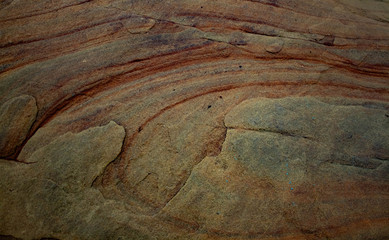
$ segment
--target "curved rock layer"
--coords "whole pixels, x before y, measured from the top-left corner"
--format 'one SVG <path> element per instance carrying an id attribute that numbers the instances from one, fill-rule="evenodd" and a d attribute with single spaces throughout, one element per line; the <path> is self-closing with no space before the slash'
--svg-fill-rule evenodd
<path id="1" fill-rule="evenodd" d="M 285 0 L 159 1 L 117 0 L 15 1 L 0 1 L 0 158 L 0 237 L 30 239 L 49 238 L 68 239 L 384 239 L 389 236 L 389 5 L 388 1 L 338 0 L 289 1 Z"/>

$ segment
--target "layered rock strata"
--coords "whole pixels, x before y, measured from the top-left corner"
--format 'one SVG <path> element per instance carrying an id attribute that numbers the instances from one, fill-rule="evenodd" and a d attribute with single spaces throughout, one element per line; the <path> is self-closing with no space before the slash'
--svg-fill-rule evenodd
<path id="1" fill-rule="evenodd" d="M 103 0 L 29 1 L 0 1 L 0 235 L 4 238 L 38 239 L 43 238 L 72 239 L 386 239 L 389 235 L 388 163 L 389 149 L 389 4 L 385 1 L 340 0 L 302 1 L 273 0 L 171 1 Z"/>

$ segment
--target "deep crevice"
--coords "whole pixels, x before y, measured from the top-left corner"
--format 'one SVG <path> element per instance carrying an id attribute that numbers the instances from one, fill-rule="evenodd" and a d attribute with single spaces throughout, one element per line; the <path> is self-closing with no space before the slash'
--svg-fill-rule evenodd
<path id="1" fill-rule="evenodd" d="M 252 131 L 264 133 L 272 133 L 279 134 L 285 136 L 302 138 L 314 141 L 315 139 L 309 136 L 300 135 L 296 133 L 293 133 L 286 131 L 275 129 L 256 128 L 251 128 L 233 127 L 229 127 L 226 129 L 237 130 Z"/>
<path id="2" fill-rule="evenodd" d="M 112 120 L 114 122 L 119 126 L 123 127 L 125 134 L 122 141 L 121 146 L 120 152 L 117 155 L 113 160 L 106 164 L 106 166 L 101 170 L 100 174 L 97 175 L 92 182 L 90 186 L 91 187 L 96 187 L 96 183 L 99 182 L 105 173 L 106 169 L 113 163 L 116 161 L 120 160 L 122 155 L 124 151 L 124 146 L 127 136 L 127 132 L 125 128 L 119 124 Z M 99 190 L 101 189 L 97 188 L 101 193 L 102 195 L 103 193 Z"/>
<path id="3" fill-rule="evenodd" d="M 200 161 L 193 165 L 193 166 L 190 172 L 182 185 L 174 195 L 165 203 L 163 207 L 161 207 L 159 211 L 155 214 L 157 214 L 161 213 L 166 206 L 178 195 L 185 186 L 187 183 L 187 182 L 192 174 L 195 167 L 202 163 L 206 157 L 210 157 L 207 155 L 203 157 L 202 158 Z M 224 120 L 222 122 L 222 127 L 226 130 L 223 132 L 222 139 L 219 145 L 219 151 L 218 155 L 211 157 L 217 157 L 221 152 L 226 139 L 228 129 L 225 125 Z"/>

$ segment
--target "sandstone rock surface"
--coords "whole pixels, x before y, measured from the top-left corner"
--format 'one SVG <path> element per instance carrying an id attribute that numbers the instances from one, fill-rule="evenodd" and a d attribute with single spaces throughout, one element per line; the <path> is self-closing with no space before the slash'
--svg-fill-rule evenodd
<path id="1" fill-rule="evenodd" d="M 381 129 L 388 129 L 389 123 L 384 111 L 352 106 L 341 106 L 326 104 L 310 98 L 285 98 L 280 100 L 256 99 L 243 102 L 228 113 L 225 120 L 227 135 L 221 153 L 216 157 L 206 157 L 195 167 L 184 186 L 162 211 L 168 215 L 213 233 L 222 234 L 232 237 L 255 237 L 259 239 L 274 236 L 282 238 L 292 234 L 297 238 L 314 238 L 349 239 L 368 228 L 370 237 L 378 240 L 389 233 L 386 224 L 381 222 L 389 213 L 384 207 L 389 199 L 379 197 L 383 190 L 388 188 L 388 153 L 389 132 Z M 350 233 L 344 233 L 335 226 L 342 226 L 349 229 Z M 361 223 L 367 219 L 372 225 L 368 227 Z M 383 155 L 377 156 L 378 151 Z"/>
<path id="2" fill-rule="evenodd" d="M 37 112 L 36 100 L 32 97 L 27 95 L 23 95 L 18 97 L 13 98 L 4 103 L 0 108 L 0 157 L 7 157 L 13 154 L 17 149 L 17 147 L 21 145 L 27 136 L 28 133 L 35 120 Z"/>
<path id="3" fill-rule="evenodd" d="M 0 1 L 0 206 L 0 238 L 41 239 L 224 239 L 386 239 L 389 235 L 389 2 L 374 0 L 224 0 L 216 1 L 194 0 L 166 1 L 113 0 L 19 1 Z"/>
<path id="4" fill-rule="evenodd" d="M 92 238 L 96 231 L 105 231 L 105 228 L 88 231 L 88 225 L 91 220 L 95 221 L 100 219 L 95 212 L 109 203 L 104 200 L 99 192 L 91 188 L 94 180 L 102 173 L 106 166 L 116 158 L 120 152 L 125 133 L 122 127 L 113 122 L 104 126 L 91 128 L 76 134 L 67 133 L 59 137 L 46 146 L 34 152 L 29 160 L 30 164 L 18 163 L 4 160 L 0 161 L 1 167 L 0 193 L 2 197 L 0 201 L 0 223 L 4 235 L 14 235 L 24 238 L 40 238 L 41 236 L 63 238 Z M 104 234 L 95 237 L 103 238 Z"/>

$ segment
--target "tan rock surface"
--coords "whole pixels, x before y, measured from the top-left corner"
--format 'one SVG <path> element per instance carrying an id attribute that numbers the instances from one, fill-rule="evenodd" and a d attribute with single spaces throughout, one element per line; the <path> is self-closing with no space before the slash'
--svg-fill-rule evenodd
<path id="1" fill-rule="evenodd" d="M 1 124 L 0 199 L 0 237 L 78 239 L 382 239 L 389 237 L 388 135 L 389 104 L 389 5 L 387 1 L 363 0 L 322 0 L 300 1 L 278 0 L 226 0 L 214 1 L 196 0 L 164 1 L 115 0 L 17 1 L 0 1 L 0 104 L 6 124 Z"/>
<path id="2" fill-rule="evenodd" d="M 53 236 L 67 239 L 77 237 L 92 238 L 97 231 L 105 232 L 105 228 L 88 231 L 87 227 L 90 222 L 98 220 L 98 210 L 104 208 L 105 204 L 109 205 L 111 201 L 106 201 L 97 190 L 91 188 L 94 180 L 101 174 L 105 167 L 117 157 L 120 152 L 125 133 L 122 127 L 113 122 L 104 126 L 91 128 L 76 134 L 67 133 L 59 137 L 46 146 L 34 152 L 28 160 L 29 164 L 17 163 L 9 161 L 0 161 L 1 167 L 0 193 L 2 197 L 0 201 L 0 225 L 5 235 L 15 235 L 26 239 Z"/>
<path id="3" fill-rule="evenodd" d="M 18 97 L 13 98 L 4 103 L 0 108 L 0 157 L 8 157 L 13 154 L 14 154 L 17 149 L 23 142 L 27 136 L 36 118 L 37 110 L 38 112 L 35 99 L 32 97 L 27 95 L 23 95 Z"/>
<path id="4" fill-rule="evenodd" d="M 226 116 L 227 135 L 220 155 L 216 157 L 206 157 L 193 170 L 185 185 L 163 210 L 169 216 L 201 228 L 207 232 L 228 236 L 265 238 L 270 235 L 281 238 L 292 235 L 300 239 L 305 232 L 307 238 L 326 238 L 350 239 L 365 227 L 362 222 L 367 220 L 373 224 L 368 227 L 370 237 L 377 239 L 387 236 L 389 230 L 380 222 L 388 215 L 388 211 L 382 207 L 388 203 L 388 199 L 380 194 L 388 189 L 388 153 L 389 132 L 381 129 L 388 129 L 389 123 L 384 111 L 351 106 L 340 106 L 325 104 L 313 99 L 286 99 L 277 100 L 255 99 L 241 103 Z M 343 226 L 349 229 L 350 233 L 344 233 L 335 226 Z M 318 129 L 326 130 L 319 134 Z M 376 155 L 382 151 L 382 155 Z"/>

